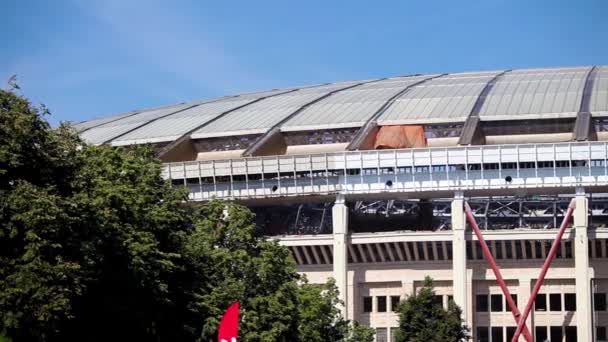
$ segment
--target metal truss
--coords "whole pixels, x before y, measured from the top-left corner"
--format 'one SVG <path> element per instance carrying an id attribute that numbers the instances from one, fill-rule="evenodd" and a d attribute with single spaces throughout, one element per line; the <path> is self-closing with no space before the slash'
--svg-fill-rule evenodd
<path id="1" fill-rule="evenodd" d="M 357 233 L 363 232 L 410 231 L 440 231 L 451 230 L 451 199 L 434 199 L 432 200 L 393 200 L 359 201 L 350 204 L 349 231 Z M 571 196 L 557 196 L 505 197 L 477 197 L 468 199 L 472 213 L 482 230 L 537 229 L 556 229 L 567 211 Z M 253 208 L 260 231 L 265 235 L 305 235 L 328 234 L 332 232 L 331 203 L 308 203 L 304 204 L 262 206 Z M 608 194 L 594 194 L 590 198 L 589 222 L 592 227 L 608 227 Z"/>

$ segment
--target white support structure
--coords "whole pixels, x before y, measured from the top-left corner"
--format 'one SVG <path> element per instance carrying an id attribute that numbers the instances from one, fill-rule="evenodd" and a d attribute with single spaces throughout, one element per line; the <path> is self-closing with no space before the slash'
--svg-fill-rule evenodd
<path id="1" fill-rule="evenodd" d="M 349 195 L 383 194 L 389 199 L 394 193 L 443 192 L 446 196 L 455 191 L 503 191 L 512 192 L 520 190 L 533 191 L 539 194 L 558 191 L 568 191 L 577 186 L 606 188 L 608 181 L 608 141 L 578 143 L 524 144 L 421 148 L 392 150 L 352 151 L 298 155 L 287 155 L 218 160 L 195 161 L 163 164 L 162 176 L 176 184 L 182 184 L 190 190 L 190 199 L 197 201 L 213 199 L 250 199 L 342 194 Z"/>
<path id="2" fill-rule="evenodd" d="M 454 301 L 462 310 L 464 319 L 467 325 L 471 326 L 472 320 L 472 316 L 468 309 L 467 270 L 467 264 L 465 228 L 466 224 L 464 210 L 464 200 L 462 192 L 456 192 L 451 207 L 453 238 L 452 237 L 453 249 L 453 289 Z"/>
<path id="3" fill-rule="evenodd" d="M 575 264 L 575 275 L 576 289 L 578 341 L 592 341 L 593 334 L 592 309 L 591 286 L 590 281 L 588 245 L 589 245 L 588 230 L 588 200 L 582 188 L 577 188 L 576 195 L 576 208 L 573 216 L 574 220 L 575 238 L 574 242 Z"/>
<path id="4" fill-rule="evenodd" d="M 347 274 L 348 270 L 347 265 L 348 261 L 347 257 L 348 245 L 348 208 L 346 205 L 344 195 L 338 195 L 335 203 L 332 209 L 333 225 L 333 274 L 339 293 L 339 299 L 345 304 L 340 308 L 344 317 L 349 317 L 347 308 L 349 307 L 348 298 L 348 281 Z"/>

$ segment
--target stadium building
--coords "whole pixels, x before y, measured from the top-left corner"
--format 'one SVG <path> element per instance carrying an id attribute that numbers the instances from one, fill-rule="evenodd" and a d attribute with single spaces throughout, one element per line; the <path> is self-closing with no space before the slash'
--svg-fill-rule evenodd
<path id="1" fill-rule="evenodd" d="M 376 341 L 392 341 L 399 318 L 393 311 L 398 301 L 419 288 L 427 275 L 435 280 L 437 300 L 447 306 L 451 299 L 460 306 L 475 341 L 510 341 L 517 325 L 509 307 L 505 288 L 522 314 L 539 280 L 545 278 L 525 324 L 536 341 L 600 341 L 608 339 L 608 66 L 595 66 L 417 75 L 324 84 L 223 97 L 125 113 L 75 124 L 83 139 L 91 143 L 119 146 L 151 143 L 164 163 L 163 174 L 173 185 L 188 187 L 191 200 L 204 201 L 214 198 L 237 201 L 251 208 L 263 233 L 277 239 L 291 250 L 300 270 L 315 284 L 335 277 L 347 317 L 376 328 Z M 501 270 L 504 290 L 484 253 L 485 244 Z M 465 214 L 468 207 L 481 230 L 478 237 Z M 554 252 L 555 257 L 544 278 L 541 274 L 544 260 Z M 571 216 L 561 240 L 554 246 L 561 224 Z"/>

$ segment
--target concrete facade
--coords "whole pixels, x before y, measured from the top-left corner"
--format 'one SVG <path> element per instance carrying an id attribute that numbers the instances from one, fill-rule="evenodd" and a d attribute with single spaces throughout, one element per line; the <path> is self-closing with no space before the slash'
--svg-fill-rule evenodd
<path id="1" fill-rule="evenodd" d="M 333 247 L 332 263 L 300 264 L 299 269 L 313 283 L 325 283 L 329 277 L 335 278 L 345 305 L 344 312 L 347 317 L 377 329 L 377 341 L 392 341 L 399 316 L 392 311 L 393 303 L 403 299 L 421 287 L 426 276 L 433 277 L 437 298 L 446 306 L 451 299 L 462 308 L 464 318 L 474 341 L 508 341 L 516 326 L 492 271 L 480 252 L 474 236 L 465 224 L 462 193 L 456 193 L 452 202 L 452 231 L 426 232 L 347 233 L 348 211 L 343 197 L 339 197 L 333 208 L 333 235 L 286 237 L 280 240 L 296 254 L 301 254 L 310 248 L 322 262 L 327 247 Z M 567 229 L 552 265 L 548 272 L 536 302 L 527 320 L 527 325 L 536 340 L 543 338 L 562 341 L 601 341 L 605 336 L 608 325 L 608 228 L 591 229 L 587 218 L 588 200 L 582 189 L 577 189 L 572 227 Z M 511 294 L 515 296 L 518 308 L 523 312 L 546 256 L 557 233 L 556 229 L 536 230 L 484 230 L 484 236 L 500 268 Z"/>

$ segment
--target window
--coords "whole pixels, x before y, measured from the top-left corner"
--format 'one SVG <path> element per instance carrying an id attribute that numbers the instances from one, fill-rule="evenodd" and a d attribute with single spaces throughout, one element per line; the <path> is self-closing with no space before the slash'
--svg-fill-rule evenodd
<path id="1" fill-rule="evenodd" d="M 385 296 L 381 296 L 377 297 L 377 312 L 387 312 L 387 297 Z"/>
<path id="2" fill-rule="evenodd" d="M 516 328 L 517 327 L 509 326 L 511 327 L 506 327 L 506 340 L 507 342 L 511 342 L 515 334 Z"/>
<path id="3" fill-rule="evenodd" d="M 375 341 L 378 342 L 388 342 L 387 335 L 387 328 L 376 328 L 376 337 Z"/>
<path id="4" fill-rule="evenodd" d="M 576 294 L 574 293 L 565 293 L 564 296 L 564 306 L 565 311 L 576 311 Z"/>
<path id="5" fill-rule="evenodd" d="M 363 300 L 363 312 L 368 313 L 372 312 L 372 297 L 364 297 Z"/>
<path id="6" fill-rule="evenodd" d="M 398 311 L 398 309 L 400 301 L 400 296 L 392 296 L 390 297 L 391 303 L 391 311 L 396 312 Z"/>
<path id="7" fill-rule="evenodd" d="M 476 311 L 479 312 L 488 312 L 488 296 L 486 295 L 477 295 L 476 298 Z"/>
<path id="8" fill-rule="evenodd" d="M 563 336 L 562 327 L 560 326 L 551 326 L 550 329 L 550 337 L 551 341 L 561 341 L 563 340 Z"/>
<path id="9" fill-rule="evenodd" d="M 398 327 L 391 327 L 390 330 L 391 338 L 391 342 L 395 342 L 397 341 L 397 337 Z"/>
<path id="10" fill-rule="evenodd" d="M 535 327 L 535 336 L 536 342 L 544 342 L 546 341 L 548 337 L 547 332 L 547 327 L 545 326 L 539 326 Z"/>
<path id="11" fill-rule="evenodd" d="M 566 327 L 565 328 L 565 332 L 566 342 L 577 342 L 577 327 L 575 326 L 568 326 Z"/>
<path id="12" fill-rule="evenodd" d="M 607 332 L 606 327 L 602 326 L 598 326 L 597 328 L 596 326 L 596 340 L 599 341 L 603 341 L 607 340 Z"/>
<path id="13" fill-rule="evenodd" d="M 606 301 L 606 294 L 604 293 L 595 293 L 594 296 L 594 307 L 595 311 L 606 311 L 607 304 Z"/>
<path id="14" fill-rule="evenodd" d="M 502 295 L 498 294 L 494 294 L 490 296 L 491 302 L 491 311 L 494 312 L 499 312 L 503 311 L 503 300 Z"/>
<path id="15" fill-rule="evenodd" d="M 550 311 L 562 311 L 561 304 L 561 294 L 557 293 L 558 294 L 549 294 L 549 303 Z"/>
<path id="16" fill-rule="evenodd" d="M 546 294 L 538 294 L 535 301 L 535 311 L 547 311 L 547 303 Z"/>
<path id="17" fill-rule="evenodd" d="M 492 341 L 503 341 L 503 328 L 501 327 L 492 327 L 491 329 L 491 333 Z"/>
<path id="18" fill-rule="evenodd" d="M 477 337 L 476 341 L 481 342 L 489 342 L 489 340 L 488 327 L 477 327 Z"/>
<path id="19" fill-rule="evenodd" d="M 511 294 L 511 297 L 516 307 L 517 307 L 518 303 L 517 296 L 517 294 Z M 505 306 L 505 311 L 510 311 L 510 308 L 506 299 L 506 296 L 505 299 L 505 303 L 504 308 Z"/>
<path id="20" fill-rule="evenodd" d="M 443 296 L 439 295 L 434 295 L 433 298 L 433 304 L 435 304 L 439 305 L 443 307 Z"/>

